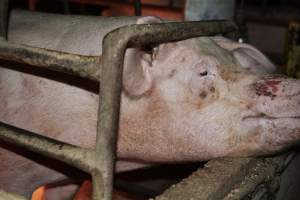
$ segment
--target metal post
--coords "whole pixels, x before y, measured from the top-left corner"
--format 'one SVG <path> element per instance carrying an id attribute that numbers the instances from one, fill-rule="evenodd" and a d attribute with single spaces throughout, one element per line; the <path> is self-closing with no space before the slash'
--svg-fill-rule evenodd
<path id="1" fill-rule="evenodd" d="M 137 16 L 141 16 L 141 1 L 139 0 L 135 0 L 135 15 Z"/>
<path id="2" fill-rule="evenodd" d="M 8 15 L 8 8 L 9 0 L 1 0 L 0 3 L 0 38 L 5 39 L 7 36 L 7 31 Z"/>
<path id="3" fill-rule="evenodd" d="M 68 0 L 63 0 L 64 14 L 70 14 L 70 5 Z"/>

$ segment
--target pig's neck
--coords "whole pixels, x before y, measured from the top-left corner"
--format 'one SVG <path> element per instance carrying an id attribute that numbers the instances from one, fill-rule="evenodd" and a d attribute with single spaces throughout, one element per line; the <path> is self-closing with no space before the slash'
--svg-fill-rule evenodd
<path id="1" fill-rule="evenodd" d="M 150 94 L 149 96 L 140 98 L 139 100 L 127 98 L 124 94 L 122 97 L 121 112 L 119 132 L 118 155 L 119 158 L 130 159 L 139 159 L 150 153 L 156 154 L 158 150 L 160 151 L 159 147 L 164 144 L 164 138 L 160 138 L 161 144 L 157 144 L 157 136 L 161 136 L 165 129 L 167 124 L 162 121 L 166 119 L 165 115 L 168 115 L 168 110 L 166 105 L 164 105 L 163 101 L 160 101 L 157 95 Z M 153 147 L 154 142 L 156 147 Z"/>

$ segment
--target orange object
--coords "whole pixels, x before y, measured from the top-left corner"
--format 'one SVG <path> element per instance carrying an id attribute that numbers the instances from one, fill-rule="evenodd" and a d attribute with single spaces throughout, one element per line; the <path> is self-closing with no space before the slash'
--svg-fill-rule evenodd
<path id="1" fill-rule="evenodd" d="M 90 200 L 92 195 L 92 185 L 91 181 L 84 181 L 81 186 L 77 193 L 76 194 L 74 200 Z"/>
<path id="2" fill-rule="evenodd" d="M 40 187 L 34 191 L 32 195 L 31 200 L 46 200 L 45 195 L 45 190 L 46 190 L 45 186 L 42 186 Z"/>

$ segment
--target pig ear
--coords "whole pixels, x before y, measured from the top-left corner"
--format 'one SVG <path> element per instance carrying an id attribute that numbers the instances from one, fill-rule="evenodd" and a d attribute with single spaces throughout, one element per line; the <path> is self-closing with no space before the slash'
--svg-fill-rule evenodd
<path id="1" fill-rule="evenodd" d="M 157 23 L 161 23 L 162 21 L 159 17 L 153 16 L 148 16 L 139 18 L 138 19 L 136 23 L 139 24 L 148 24 Z"/>
<path id="2" fill-rule="evenodd" d="M 238 43 L 227 38 L 221 37 L 213 37 L 212 39 L 221 47 L 231 52 L 237 61 L 246 69 L 250 71 L 256 72 L 260 72 L 271 73 L 276 71 L 276 68 L 266 56 L 262 54 L 259 50 L 252 46 L 244 43 Z"/>
<path id="3" fill-rule="evenodd" d="M 125 93 L 126 94 L 132 97 L 139 97 L 148 92 L 152 87 L 153 83 L 153 79 L 150 70 L 152 63 L 151 55 L 141 50 L 131 48 L 133 49 L 127 49 L 126 53 L 125 54 L 124 64 L 123 81 L 123 89 Z"/>
<path id="4" fill-rule="evenodd" d="M 276 71 L 276 68 L 267 57 L 263 55 L 260 51 L 253 47 L 249 45 L 243 44 L 241 44 L 239 48 L 237 48 L 232 51 L 233 55 L 240 64 L 246 69 L 250 71 L 256 72 L 260 72 L 271 73 Z"/>
<path id="5" fill-rule="evenodd" d="M 139 97 L 146 93 L 151 89 L 153 84 L 153 80 L 150 72 L 150 68 L 152 65 L 152 59 L 151 55 L 139 49 L 131 48 L 133 49 L 127 49 L 125 55 L 124 63 L 123 82 L 123 89 L 125 93 L 129 96 L 134 97 Z M 144 24 L 159 23 L 162 21 L 160 18 L 151 16 L 143 17 L 137 19 L 136 24 Z"/>

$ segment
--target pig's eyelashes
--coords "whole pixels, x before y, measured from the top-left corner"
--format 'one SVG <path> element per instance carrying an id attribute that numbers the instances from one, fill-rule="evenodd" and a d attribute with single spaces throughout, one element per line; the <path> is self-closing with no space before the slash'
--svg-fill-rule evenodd
<path id="1" fill-rule="evenodd" d="M 202 76 L 207 76 L 208 75 L 208 71 L 204 71 L 202 72 L 201 72 L 197 75 Z"/>
<path id="2" fill-rule="evenodd" d="M 152 61 L 153 59 L 151 55 L 149 54 L 144 54 L 142 58 L 142 62 L 146 62 L 150 68 L 152 65 Z"/>
<path id="3" fill-rule="evenodd" d="M 159 48 L 160 47 L 156 47 L 152 49 L 152 53 L 151 53 L 153 61 L 154 60 L 155 60 L 158 54 Z"/>

